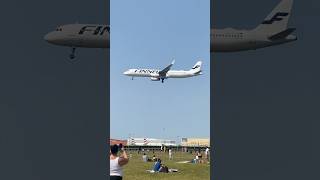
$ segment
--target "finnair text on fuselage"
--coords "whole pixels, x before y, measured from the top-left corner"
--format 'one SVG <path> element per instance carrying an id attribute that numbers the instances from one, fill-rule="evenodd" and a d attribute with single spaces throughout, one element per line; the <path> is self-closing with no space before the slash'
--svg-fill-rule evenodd
<path id="1" fill-rule="evenodd" d="M 132 72 L 138 75 L 140 74 L 143 75 L 147 75 L 157 73 L 161 72 L 159 71 L 161 70 L 147 69 L 134 69 Z"/>

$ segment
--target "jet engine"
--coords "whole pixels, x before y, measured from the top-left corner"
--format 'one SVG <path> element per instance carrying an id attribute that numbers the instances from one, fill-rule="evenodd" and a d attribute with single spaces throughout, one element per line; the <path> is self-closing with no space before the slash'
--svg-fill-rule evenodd
<path id="1" fill-rule="evenodd" d="M 149 78 L 152 80 L 150 81 L 160 81 L 160 78 L 154 77 Z"/>

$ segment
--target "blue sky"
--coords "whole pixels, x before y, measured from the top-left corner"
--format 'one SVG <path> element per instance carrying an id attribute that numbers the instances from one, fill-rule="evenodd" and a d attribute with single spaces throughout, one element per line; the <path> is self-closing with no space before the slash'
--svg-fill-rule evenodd
<path id="1" fill-rule="evenodd" d="M 124 0 L 111 0 L 111 35 L 110 61 L 111 68 L 110 77 L 111 97 L 110 104 L 111 108 L 110 131 L 111 138 L 129 138 L 127 136 L 177 139 L 183 137 L 210 137 L 210 56 L 209 52 L 210 46 L 210 0 L 204 0 Z M 185 79 L 168 79 L 163 83 L 156 81 L 152 81 L 148 78 L 137 78 L 133 80 L 121 73 L 130 68 L 150 68 L 163 69 L 175 58 L 174 70 L 188 70 L 199 60 L 203 61 L 203 71 L 204 75 Z"/>

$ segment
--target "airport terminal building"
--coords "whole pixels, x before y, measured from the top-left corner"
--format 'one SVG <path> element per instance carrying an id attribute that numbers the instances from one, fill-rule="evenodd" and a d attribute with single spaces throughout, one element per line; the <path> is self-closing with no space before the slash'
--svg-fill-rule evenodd
<path id="1" fill-rule="evenodd" d="M 128 138 L 127 143 L 128 146 L 159 146 L 157 147 L 166 146 L 178 146 L 178 144 L 173 140 L 164 139 L 148 138 Z"/>
<path id="2" fill-rule="evenodd" d="M 181 146 L 188 147 L 210 147 L 210 139 L 208 138 L 182 138 L 181 141 Z"/>
<path id="3" fill-rule="evenodd" d="M 195 151 L 196 148 L 199 148 L 203 150 L 210 146 L 210 139 L 208 138 L 181 138 L 181 142 L 179 143 L 178 143 L 174 140 L 167 139 L 147 138 L 135 138 L 131 137 L 126 140 L 112 139 L 110 139 L 110 145 L 123 143 L 122 144 L 128 149 L 126 150 L 135 151 L 141 150 L 152 151 L 158 151 L 162 150 L 166 151 L 169 148 L 173 148 L 175 152 L 176 151 L 181 151 L 188 152 L 188 150 Z"/>

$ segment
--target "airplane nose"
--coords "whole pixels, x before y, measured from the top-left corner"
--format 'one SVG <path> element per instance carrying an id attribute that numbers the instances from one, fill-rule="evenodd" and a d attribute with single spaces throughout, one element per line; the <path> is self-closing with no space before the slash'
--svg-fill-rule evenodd
<path id="1" fill-rule="evenodd" d="M 45 41 L 50 42 L 52 38 L 51 37 L 51 33 L 49 33 L 45 35 L 44 38 Z"/>
<path id="2" fill-rule="evenodd" d="M 128 75 L 129 73 L 130 72 L 126 71 L 122 73 L 125 75 Z"/>
<path id="3" fill-rule="evenodd" d="M 54 43 L 58 41 L 59 39 L 57 35 L 57 34 L 54 33 L 56 32 L 51 32 L 49 33 L 44 36 L 44 40 L 50 43 Z"/>

